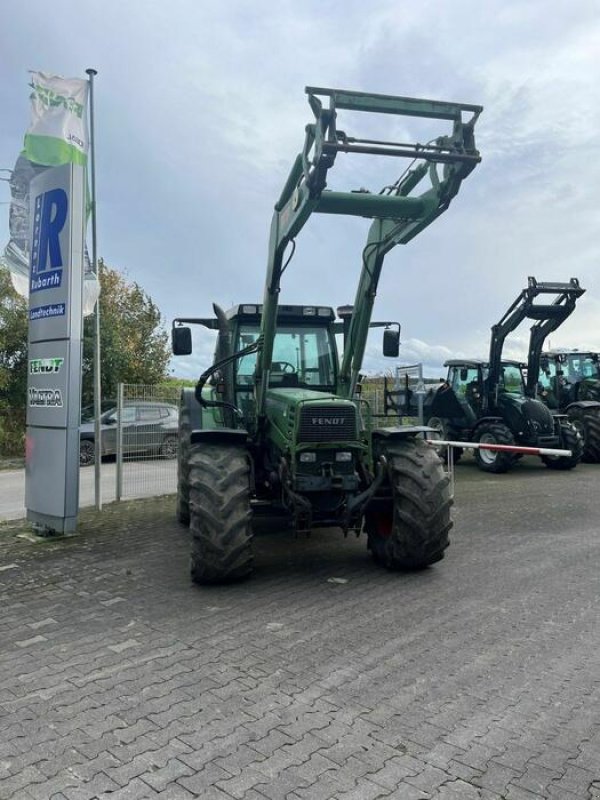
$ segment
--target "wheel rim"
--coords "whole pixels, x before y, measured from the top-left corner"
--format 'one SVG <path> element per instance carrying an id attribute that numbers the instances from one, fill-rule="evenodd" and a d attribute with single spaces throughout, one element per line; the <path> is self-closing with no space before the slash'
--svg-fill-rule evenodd
<path id="1" fill-rule="evenodd" d="M 485 464 L 488 465 L 494 464 L 497 458 L 497 452 L 483 449 L 478 450 L 480 460 Z M 479 439 L 480 444 L 497 444 L 496 438 L 491 434 L 488 433 L 483 435 Z"/>
<path id="2" fill-rule="evenodd" d="M 168 437 L 163 444 L 163 455 L 167 458 L 175 458 L 177 455 L 178 446 L 177 448 L 177 440 L 173 437 Z"/>
<path id="3" fill-rule="evenodd" d="M 94 450 L 93 446 L 89 443 L 84 443 L 80 448 L 80 465 L 87 466 L 93 463 L 94 457 Z"/>
<path id="4" fill-rule="evenodd" d="M 436 432 L 431 434 L 431 439 L 442 440 L 444 436 L 444 427 L 441 419 L 433 417 L 428 421 L 428 427 L 434 428 Z"/>
<path id="5" fill-rule="evenodd" d="M 576 419 L 571 419 L 570 421 L 572 426 L 573 426 L 581 438 L 582 441 L 585 441 L 585 428 L 582 420 Z"/>

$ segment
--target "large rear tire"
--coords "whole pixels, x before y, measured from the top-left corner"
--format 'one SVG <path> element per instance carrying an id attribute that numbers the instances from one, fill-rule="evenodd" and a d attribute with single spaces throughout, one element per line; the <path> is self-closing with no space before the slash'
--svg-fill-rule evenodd
<path id="1" fill-rule="evenodd" d="M 192 534 L 191 563 L 191 577 L 198 584 L 210 584 L 232 581 L 248 576 L 252 570 L 252 534 L 250 498 L 250 471 L 247 452 L 243 446 L 227 444 L 203 444 L 191 445 L 189 461 L 190 499 L 190 526 Z"/>
<path id="2" fill-rule="evenodd" d="M 561 444 L 561 448 L 571 450 L 572 456 L 541 456 L 541 460 L 549 469 L 560 470 L 569 470 L 574 468 L 581 461 L 583 450 L 583 444 L 581 436 L 575 427 L 570 422 L 560 423 Z"/>
<path id="3" fill-rule="evenodd" d="M 475 452 L 475 458 L 478 468 L 485 472 L 499 474 L 507 472 L 512 466 L 514 462 L 514 453 L 488 450 L 477 448 Z M 485 444 L 514 445 L 514 438 L 509 428 L 504 423 L 483 423 L 477 430 L 474 437 L 477 442 Z"/>
<path id="4" fill-rule="evenodd" d="M 584 408 L 576 407 L 567 410 L 569 421 L 578 431 L 583 441 L 583 452 L 582 461 L 589 463 L 596 463 L 600 462 L 600 409 L 596 408 Z"/>
<path id="5" fill-rule="evenodd" d="M 177 490 L 176 513 L 177 518 L 180 523 L 185 526 L 189 526 L 190 522 L 189 497 L 190 497 L 189 474 L 190 440 L 191 432 L 190 414 L 188 408 L 182 407 L 180 411 L 178 435 L 177 470 Z"/>
<path id="6" fill-rule="evenodd" d="M 388 462 L 388 476 L 392 497 L 386 502 L 383 498 L 375 500 L 372 508 L 365 513 L 365 530 L 368 536 L 368 546 L 376 560 L 390 570 L 414 570 L 424 568 L 442 559 L 449 542 L 448 533 L 453 524 L 450 518 L 451 498 L 448 476 L 444 472 L 442 462 L 430 446 L 419 439 L 406 439 L 389 445 L 384 452 Z"/>

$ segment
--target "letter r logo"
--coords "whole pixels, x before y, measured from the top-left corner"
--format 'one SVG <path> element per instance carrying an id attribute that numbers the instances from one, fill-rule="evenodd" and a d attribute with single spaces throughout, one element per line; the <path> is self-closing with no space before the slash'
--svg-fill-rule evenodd
<path id="1" fill-rule="evenodd" d="M 35 199 L 32 251 L 32 272 L 37 273 L 55 269 L 63 266 L 59 237 L 67 219 L 68 205 L 67 195 L 63 189 L 57 188 L 40 195 Z"/>

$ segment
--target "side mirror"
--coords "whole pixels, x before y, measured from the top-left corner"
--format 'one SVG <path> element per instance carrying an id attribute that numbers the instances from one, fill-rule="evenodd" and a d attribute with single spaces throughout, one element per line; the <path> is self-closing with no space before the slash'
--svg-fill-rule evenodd
<path id="1" fill-rule="evenodd" d="M 400 334 L 400 329 L 396 330 L 389 328 L 385 328 L 383 332 L 383 356 L 388 357 L 397 358 L 399 354 Z"/>
<path id="2" fill-rule="evenodd" d="M 544 373 L 548 373 L 550 368 L 549 359 L 546 357 L 542 357 L 540 361 L 540 365 L 541 369 Z"/>
<path id="3" fill-rule="evenodd" d="M 192 352 L 192 344 L 191 329 L 188 327 L 180 327 L 172 327 L 172 351 L 174 355 L 190 355 Z"/>
<path id="4" fill-rule="evenodd" d="M 461 368 L 460 371 L 460 378 L 461 382 L 466 382 L 468 377 L 468 369 L 466 368 Z"/>

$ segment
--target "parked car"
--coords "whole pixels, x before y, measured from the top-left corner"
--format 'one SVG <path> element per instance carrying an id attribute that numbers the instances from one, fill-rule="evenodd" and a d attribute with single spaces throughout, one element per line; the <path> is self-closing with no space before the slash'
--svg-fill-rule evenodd
<path id="1" fill-rule="evenodd" d="M 171 459 L 177 457 L 178 436 L 178 407 L 169 403 L 154 401 L 126 401 L 122 411 L 122 454 L 147 454 Z M 115 455 L 117 451 L 117 437 L 118 431 L 117 408 L 114 406 L 101 415 L 101 430 L 102 456 Z M 94 420 L 84 415 L 80 428 L 80 466 L 87 466 L 93 464 L 95 459 L 95 429 Z"/>

